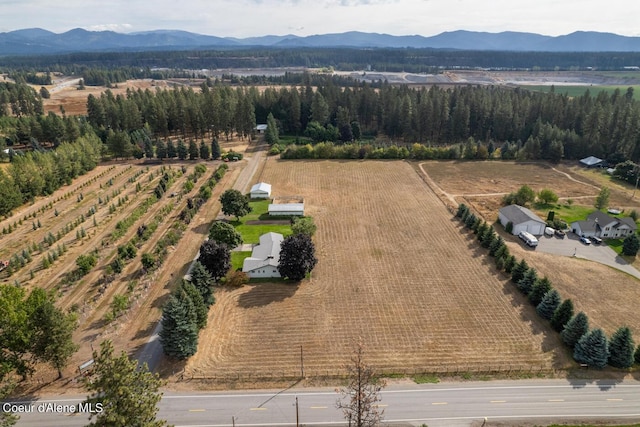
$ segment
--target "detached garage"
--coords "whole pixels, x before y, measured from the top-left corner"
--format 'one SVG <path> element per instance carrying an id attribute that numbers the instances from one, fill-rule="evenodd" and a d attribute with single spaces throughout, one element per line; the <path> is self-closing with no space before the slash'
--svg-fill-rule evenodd
<path id="1" fill-rule="evenodd" d="M 250 193 L 250 199 L 265 199 L 270 198 L 271 194 L 271 185 L 265 182 L 261 182 L 252 186 Z"/>
<path id="2" fill-rule="evenodd" d="M 509 222 L 513 223 L 513 228 L 511 232 L 514 235 L 518 235 L 521 231 L 525 231 L 535 236 L 543 235 L 546 223 L 530 210 L 524 207 L 517 205 L 510 205 L 500 209 L 499 214 L 499 220 L 502 225 L 506 227 Z"/>

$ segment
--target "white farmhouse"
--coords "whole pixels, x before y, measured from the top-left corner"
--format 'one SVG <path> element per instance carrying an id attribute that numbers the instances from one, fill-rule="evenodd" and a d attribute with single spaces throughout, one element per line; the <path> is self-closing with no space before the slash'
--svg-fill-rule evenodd
<path id="1" fill-rule="evenodd" d="M 253 248 L 252 256 L 244 259 L 242 271 L 247 274 L 250 278 L 266 278 L 281 277 L 278 270 L 280 250 L 281 244 L 284 239 L 283 235 L 278 233 L 269 232 L 260 236 L 258 245 Z"/>
<path id="2" fill-rule="evenodd" d="M 515 204 L 513 205 L 505 206 L 499 210 L 499 221 L 505 228 L 510 221 L 513 226 L 511 233 L 514 235 L 518 235 L 522 230 L 535 236 L 539 236 L 543 234 L 547 224 L 530 210 L 524 207 Z"/>
<path id="3" fill-rule="evenodd" d="M 261 182 L 252 186 L 250 193 L 250 199 L 266 199 L 270 198 L 271 194 L 271 185 L 265 182 Z"/>
<path id="4" fill-rule="evenodd" d="M 272 216 L 304 216 L 304 203 L 282 203 L 280 204 L 269 204 L 268 209 L 268 214 Z"/>
<path id="5" fill-rule="evenodd" d="M 623 218 L 612 217 L 600 211 L 594 211 L 589 215 L 585 221 L 576 221 L 571 224 L 571 230 L 576 234 L 580 236 L 607 238 L 621 238 L 633 233 L 637 230 L 637 226 L 634 220 L 629 217 L 621 217 Z"/>

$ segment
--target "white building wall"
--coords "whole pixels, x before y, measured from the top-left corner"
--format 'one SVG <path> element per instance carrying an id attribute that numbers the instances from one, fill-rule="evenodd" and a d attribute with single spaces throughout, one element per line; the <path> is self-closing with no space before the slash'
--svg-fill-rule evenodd
<path id="1" fill-rule="evenodd" d="M 247 272 L 245 273 L 251 278 L 277 278 L 281 277 L 280 273 L 279 273 L 277 268 L 272 266 L 261 267 Z"/>

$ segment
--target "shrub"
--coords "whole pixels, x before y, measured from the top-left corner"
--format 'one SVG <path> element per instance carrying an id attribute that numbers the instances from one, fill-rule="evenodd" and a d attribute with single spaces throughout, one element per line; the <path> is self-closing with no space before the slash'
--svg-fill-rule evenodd
<path id="1" fill-rule="evenodd" d="M 238 287 L 242 286 L 249 282 L 249 278 L 247 274 L 241 271 L 233 271 L 228 274 L 226 278 L 225 284 L 229 286 Z"/>

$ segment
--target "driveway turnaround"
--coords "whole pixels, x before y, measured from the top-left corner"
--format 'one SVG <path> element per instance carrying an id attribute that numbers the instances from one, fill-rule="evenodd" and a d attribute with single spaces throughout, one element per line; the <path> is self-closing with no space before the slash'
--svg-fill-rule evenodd
<path id="1" fill-rule="evenodd" d="M 536 249 L 541 252 L 571 257 L 573 256 L 589 260 L 613 267 L 640 279 L 640 272 L 635 268 L 629 264 L 613 250 L 604 243 L 598 245 L 594 244 L 586 245 L 580 241 L 580 237 L 573 233 L 567 233 L 566 237 L 562 239 L 555 236 L 551 237 L 544 235 L 539 237 L 539 244 Z"/>

